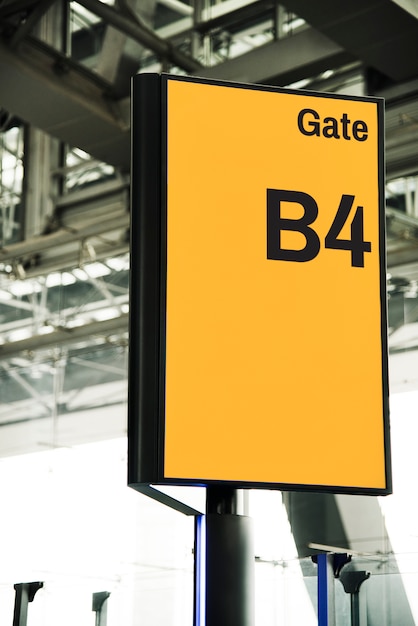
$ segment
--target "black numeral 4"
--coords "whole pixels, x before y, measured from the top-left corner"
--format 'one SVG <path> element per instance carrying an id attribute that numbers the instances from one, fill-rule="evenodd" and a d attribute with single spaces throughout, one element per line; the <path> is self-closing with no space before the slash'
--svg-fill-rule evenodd
<path id="1" fill-rule="evenodd" d="M 313 260 L 320 251 L 320 239 L 313 225 L 318 215 L 318 206 L 314 198 L 308 194 L 298 191 L 267 189 L 267 259 L 302 262 Z M 339 236 L 344 226 L 348 221 L 353 208 L 354 195 L 343 194 L 333 221 L 324 241 L 325 248 L 339 250 L 351 251 L 351 266 L 356 267 L 364 267 L 364 252 L 371 252 L 371 242 L 364 240 L 364 218 L 362 206 L 357 206 L 350 224 L 350 239 L 340 238 Z M 295 231 L 301 233 L 305 239 L 305 247 L 298 249 L 289 249 L 282 246 L 281 235 L 282 231 Z M 300 204 L 303 208 L 303 215 L 297 219 L 285 218 L 281 215 L 281 202 Z"/>
<path id="2" fill-rule="evenodd" d="M 351 222 L 351 239 L 339 239 L 338 236 L 347 221 L 349 217 L 354 200 L 354 196 L 350 195 L 343 195 L 333 222 L 328 233 L 325 238 L 325 248 L 351 251 L 351 265 L 354 267 L 364 267 L 364 252 L 371 252 L 371 242 L 364 241 L 363 207 L 359 206 L 356 208 L 354 216 Z"/>

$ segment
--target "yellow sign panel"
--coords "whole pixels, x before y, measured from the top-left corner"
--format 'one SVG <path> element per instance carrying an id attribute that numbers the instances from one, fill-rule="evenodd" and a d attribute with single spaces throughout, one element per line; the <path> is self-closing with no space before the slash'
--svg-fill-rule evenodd
<path id="1" fill-rule="evenodd" d="M 172 481 L 255 483 L 336 487 L 346 489 L 384 491 L 388 489 L 386 334 L 384 275 L 382 138 L 382 101 L 190 80 L 163 76 L 167 179 L 166 184 L 167 230 L 165 416 L 163 450 L 163 478 Z"/>

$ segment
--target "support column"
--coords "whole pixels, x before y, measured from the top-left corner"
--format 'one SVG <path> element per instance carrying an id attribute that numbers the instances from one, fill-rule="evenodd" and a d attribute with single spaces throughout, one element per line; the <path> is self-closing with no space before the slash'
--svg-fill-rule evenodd
<path id="1" fill-rule="evenodd" d="M 335 626 L 335 607 L 334 584 L 333 554 L 317 554 L 318 578 L 318 626 Z"/>
<path id="2" fill-rule="evenodd" d="M 107 600 L 111 593 L 106 591 L 104 592 L 99 592 L 93 593 L 92 600 L 92 610 L 96 613 L 95 622 L 95 626 L 107 626 Z"/>
<path id="3" fill-rule="evenodd" d="M 366 605 L 360 603 L 360 588 L 363 582 L 370 577 L 370 572 L 365 571 L 349 571 L 343 572 L 340 578 L 344 588 L 345 592 L 350 594 L 351 616 L 351 626 L 366 626 L 367 622 L 367 616 Z"/>
<path id="4" fill-rule="evenodd" d="M 339 578 L 342 568 L 351 561 L 351 556 L 345 553 L 320 553 L 312 556 L 313 562 L 317 564 L 318 570 L 318 595 L 318 626 L 335 626 L 336 622 L 335 609 L 335 598 L 334 579 Z"/>
<path id="5" fill-rule="evenodd" d="M 254 554 L 252 520 L 245 516 L 238 514 L 239 503 L 238 490 L 227 487 L 209 487 L 207 491 L 207 506 L 206 515 L 197 519 L 196 588 L 196 626 L 254 626 Z"/>
<path id="6" fill-rule="evenodd" d="M 25 172 L 24 181 L 24 195 L 23 202 L 24 214 L 22 228 L 22 240 L 45 233 L 53 224 L 56 199 L 61 192 L 61 180 L 53 176 L 53 172 L 63 167 L 63 149 L 59 140 L 32 126 L 28 125 L 25 130 L 24 165 Z M 35 26 L 34 33 L 37 38 L 60 51 L 66 53 L 68 44 L 67 37 L 68 17 L 66 13 L 68 7 L 63 3 L 55 2 L 45 13 Z"/>
<path id="7" fill-rule="evenodd" d="M 43 582 L 39 582 L 21 583 L 13 585 L 16 592 L 15 599 L 13 622 L 13 626 L 27 626 L 28 603 L 33 601 L 36 593 L 39 589 L 43 587 Z"/>

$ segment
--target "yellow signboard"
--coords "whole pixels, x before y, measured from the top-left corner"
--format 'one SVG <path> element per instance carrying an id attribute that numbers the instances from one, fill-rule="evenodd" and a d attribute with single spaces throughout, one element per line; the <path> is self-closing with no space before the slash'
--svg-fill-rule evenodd
<path id="1" fill-rule="evenodd" d="M 160 482 L 203 484 L 226 482 L 238 485 L 320 489 L 361 493 L 389 493 L 390 487 L 388 427 L 383 164 L 383 103 L 379 100 L 165 76 L 159 77 L 161 90 L 162 278 L 159 397 L 159 443 L 157 464 Z"/>

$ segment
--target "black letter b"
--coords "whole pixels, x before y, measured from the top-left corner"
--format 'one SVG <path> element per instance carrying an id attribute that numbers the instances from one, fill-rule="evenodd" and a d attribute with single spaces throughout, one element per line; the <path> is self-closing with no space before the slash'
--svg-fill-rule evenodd
<path id="1" fill-rule="evenodd" d="M 290 261 L 305 262 L 314 259 L 317 255 L 320 249 L 320 241 L 317 233 L 308 225 L 314 222 L 318 214 L 318 207 L 316 202 L 313 197 L 303 192 L 285 190 L 267 189 L 267 259 Z M 307 244 L 300 250 L 281 248 L 281 230 L 296 231 L 304 235 Z M 296 203 L 302 205 L 304 209 L 304 213 L 302 217 L 298 219 L 281 218 L 281 201 Z"/>

